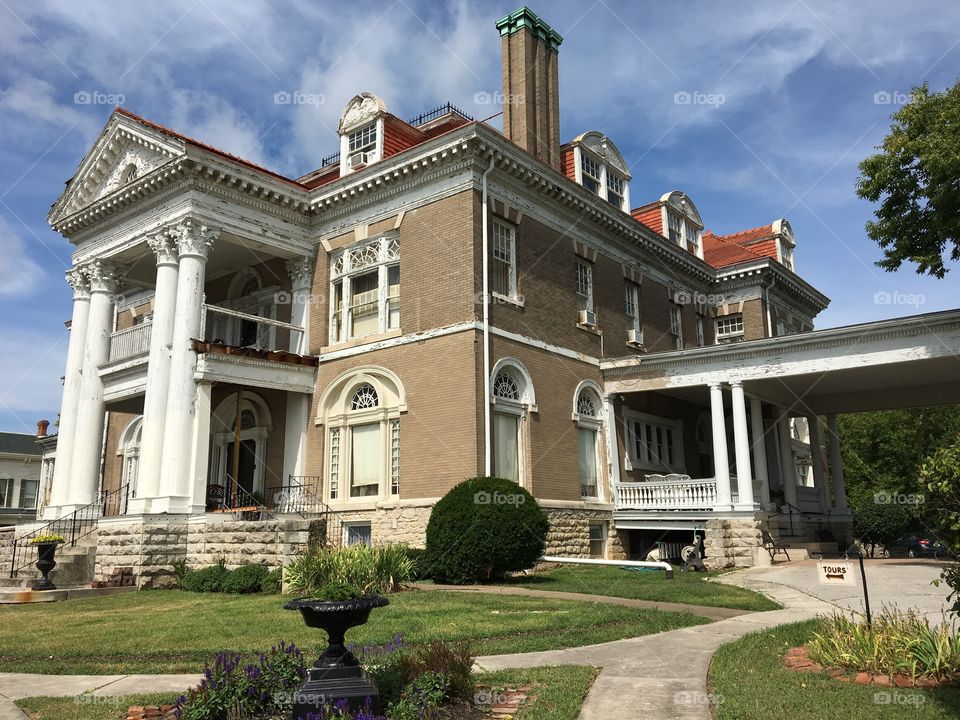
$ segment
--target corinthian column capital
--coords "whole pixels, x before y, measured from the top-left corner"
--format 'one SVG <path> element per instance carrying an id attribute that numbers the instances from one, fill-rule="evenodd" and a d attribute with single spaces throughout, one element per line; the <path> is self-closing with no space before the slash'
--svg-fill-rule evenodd
<path id="1" fill-rule="evenodd" d="M 84 270 L 89 279 L 91 292 L 110 293 L 116 293 L 118 282 L 118 276 L 117 269 L 112 263 L 102 260 L 94 260 L 85 266 Z"/>
<path id="2" fill-rule="evenodd" d="M 205 225 L 193 218 L 187 218 L 176 225 L 171 229 L 176 241 L 180 257 L 191 256 L 206 259 L 210 249 L 219 236 L 220 229 Z"/>
<path id="3" fill-rule="evenodd" d="M 286 261 L 286 268 L 294 287 L 301 287 L 309 285 L 313 272 L 314 261 L 309 255 Z"/>
<path id="4" fill-rule="evenodd" d="M 178 261 L 179 251 L 175 234 L 169 229 L 164 229 L 147 237 L 147 244 L 153 252 L 156 258 L 157 265 L 176 265 Z"/>
<path id="5" fill-rule="evenodd" d="M 80 267 L 75 267 L 65 272 L 66 281 L 70 285 L 74 292 L 74 299 L 88 299 L 90 295 L 90 280 L 84 268 Z"/>

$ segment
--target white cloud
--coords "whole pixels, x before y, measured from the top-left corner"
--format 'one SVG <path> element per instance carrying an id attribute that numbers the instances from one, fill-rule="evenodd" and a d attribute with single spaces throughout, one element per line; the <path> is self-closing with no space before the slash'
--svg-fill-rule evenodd
<path id="1" fill-rule="evenodd" d="M 53 423 L 60 405 L 61 383 L 69 335 L 63 326 L 52 328 L 52 332 L 44 333 L 17 328 L 1 327 L 0 332 L 4 339 L 4 352 L 0 354 L 0 376 L 5 379 L 0 387 L 0 417 L 12 417 L 17 427 L 9 428 L 16 431 L 31 431 L 42 413 Z"/>
<path id="2" fill-rule="evenodd" d="M 14 297 L 28 294 L 35 290 L 45 274 L 41 268 L 29 255 L 21 239 L 6 219 L 0 217 L 0 276 L 0 296 L 9 296 Z"/>

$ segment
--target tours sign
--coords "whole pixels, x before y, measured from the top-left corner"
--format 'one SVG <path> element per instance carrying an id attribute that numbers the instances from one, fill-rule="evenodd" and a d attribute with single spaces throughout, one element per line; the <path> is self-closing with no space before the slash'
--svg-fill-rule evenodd
<path id="1" fill-rule="evenodd" d="M 856 580 L 851 563 L 843 561 L 820 561 L 818 564 L 818 578 L 820 584 L 829 585 L 841 585 L 856 586 Z"/>

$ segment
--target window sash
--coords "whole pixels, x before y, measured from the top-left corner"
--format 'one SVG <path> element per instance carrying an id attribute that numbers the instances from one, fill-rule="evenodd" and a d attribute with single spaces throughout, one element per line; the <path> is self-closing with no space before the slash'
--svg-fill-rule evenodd
<path id="1" fill-rule="evenodd" d="M 589 549 L 590 557 L 597 558 L 602 558 L 604 555 L 606 536 L 606 531 L 603 523 L 589 523 Z"/>
<path id="2" fill-rule="evenodd" d="M 491 291 L 507 297 L 514 297 L 516 293 L 516 251 L 515 228 L 495 219 L 492 224 L 493 228 L 491 250 Z"/>
<path id="3" fill-rule="evenodd" d="M 699 347 L 703 347 L 705 344 L 705 338 L 704 321 L 702 317 L 698 316 L 696 319 L 696 323 L 697 343 Z"/>
<path id="4" fill-rule="evenodd" d="M 38 485 L 38 480 L 26 480 L 22 479 L 20 483 L 20 488 L 19 509 L 31 509 L 36 508 L 37 503 Z"/>
<path id="5" fill-rule="evenodd" d="M 376 121 L 348 135 L 348 148 L 350 153 L 367 150 L 375 148 L 377 139 Z"/>
<path id="6" fill-rule="evenodd" d="M 13 497 L 14 479 L 0 479 L 0 507 L 10 507 Z"/>
<path id="7" fill-rule="evenodd" d="M 345 539 L 348 546 L 362 544 L 370 547 L 372 544 L 372 533 L 370 523 L 357 523 L 345 525 L 346 535 Z"/>
<path id="8" fill-rule="evenodd" d="M 380 422 L 362 425 L 358 425 L 350 427 L 351 451 L 351 465 L 350 469 L 351 479 L 351 497 L 365 497 L 378 495 L 382 461 L 381 431 Z"/>
<path id="9" fill-rule="evenodd" d="M 595 429 L 580 427 L 578 431 L 579 461 L 581 492 L 581 497 L 597 498 L 597 440 L 598 434 Z"/>
<path id="10" fill-rule="evenodd" d="M 639 465 L 651 468 L 674 470 L 680 468 L 676 434 L 677 429 L 673 425 L 645 420 L 633 420 L 632 424 L 634 457 Z"/>
<path id="11" fill-rule="evenodd" d="M 732 315 L 716 319 L 715 325 L 717 338 L 738 335 L 742 335 L 744 332 L 743 315 Z"/>
<path id="12" fill-rule="evenodd" d="M 580 310 L 593 311 L 592 267 L 583 263 L 577 262 L 575 279 L 576 287 L 576 292 L 579 297 L 578 304 Z"/>
<path id="13" fill-rule="evenodd" d="M 494 472 L 496 476 L 514 481 L 519 483 L 519 416 L 502 413 L 494 413 Z"/>

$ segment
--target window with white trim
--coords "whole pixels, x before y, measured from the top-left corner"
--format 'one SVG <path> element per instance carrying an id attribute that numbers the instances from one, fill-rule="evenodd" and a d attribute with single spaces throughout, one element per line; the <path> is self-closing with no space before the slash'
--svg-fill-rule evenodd
<path id="1" fill-rule="evenodd" d="M 670 303 L 670 332 L 674 342 L 675 349 L 683 349 L 682 307 L 679 303 Z"/>
<path id="2" fill-rule="evenodd" d="M 493 404 L 492 423 L 492 451 L 491 464 L 494 475 L 523 484 L 526 472 L 524 457 L 524 419 L 530 409 L 534 408 L 533 391 L 527 372 L 515 361 L 507 360 L 499 363 L 494 369 L 491 381 L 491 396 L 490 400 Z"/>
<path id="3" fill-rule="evenodd" d="M 581 497 L 585 499 L 599 499 L 599 494 L 600 442 L 601 417 L 602 407 L 600 398 L 596 391 L 589 387 L 580 387 L 575 398 L 574 418 L 577 425 L 579 466 Z"/>
<path id="4" fill-rule="evenodd" d="M 667 207 L 668 237 L 671 241 L 695 255 L 700 256 L 701 230 L 693 219 L 682 215 L 673 208 Z"/>
<path id="5" fill-rule="evenodd" d="M 577 262 L 575 272 L 575 287 L 577 296 L 578 310 L 592 312 L 594 308 L 592 274 L 592 267 L 588 264 L 581 262 Z"/>
<path id="6" fill-rule="evenodd" d="M 517 283 L 516 246 L 515 227 L 495 218 L 492 223 L 491 268 L 490 284 L 492 292 L 511 299 L 515 299 L 517 294 Z"/>
<path id="7" fill-rule="evenodd" d="M 602 173 L 601 166 L 596 160 L 581 151 L 581 160 L 582 182 L 584 187 L 596 194 L 600 193 L 602 181 Z"/>
<path id="8" fill-rule="evenodd" d="M 606 554 L 607 530 L 606 524 L 601 522 L 591 522 L 589 525 L 589 556 L 592 558 L 604 558 Z"/>
<path id="9" fill-rule="evenodd" d="M 627 410 L 624 413 L 628 455 L 633 467 L 658 473 L 683 472 L 685 468 L 682 441 L 682 421 L 659 417 Z"/>
<path id="10" fill-rule="evenodd" d="M 698 314 L 696 318 L 696 329 L 697 343 L 698 347 L 703 347 L 705 344 L 705 335 L 704 320 L 703 316 Z"/>
<path id="11" fill-rule="evenodd" d="M 12 478 L 0 478 L 0 507 L 11 507 L 14 500 L 14 488 L 15 480 Z"/>
<path id="12" fill-rule="evenodd" d="M 21 479 L 20 484 L 19 508 L 25 510 L 36 509 L 37 505 L 37 500 L 39 481 L 30 479 Z"/>
<path id="13" fill-rule="evenodd" d="M 744 338 L 744 327 L 742 314 L 734 314 L 716 318 L 715 323 L 715 330 L 716 344 L 723 344 L 742 341 Z"/>
<path id="14" fill-rule="evenodd" d="M 399 238 L 394 234 L 342 250 L 331 257 L 330 343 L 380 334 L 400 328 L 400 257 Z"/>
<path id="15" fill-rule="evenodd" d="M 639 286 L 635 283 L 626 280 L 625 285 L 625 314 L 627 321 L 627 329 L 630 330 L 640 331 L 641 327 L 639 297 Z"/>
<path id="16" fill-rule="evenodd" d="M 609 203 L 618 209 L 623 209 L 624 201 L 624 191 L 625 183 L 624 179 L 610 171 L 609 167 L 607 170 L 607 199 Z"/>
<path id="17" fill-rule="evenodd" d="M 348 134 L 348 149 L 350 154 L 363 151 L 369 151 L 375 149 L 377 140 L 377 123 L 373 122 Z"/>
<path id="18" fill-rule="evenodd" d="M 343 525 L 343 541 L 345 546 L 361 545 L 372 546 L 372 531 L 370 522 L 345 522 Z"/>
<path id="19" fill-rule="evenodd" d="M 779 242 L 780 247 L 781 263 L 788 269 L 792 271 L 794 270 L 794 262 L 793 258 L 794 252 L 794 246 L 791 244 L 781 239 Z"/>
<path id="20" fill-rule="evenodd" d="M 681 217 L 675 212 L 669 209 L 667 210 L 668 227 L 668 237 L 670 240 L 678 245 L 682 245 L 683 222 Z"/>

